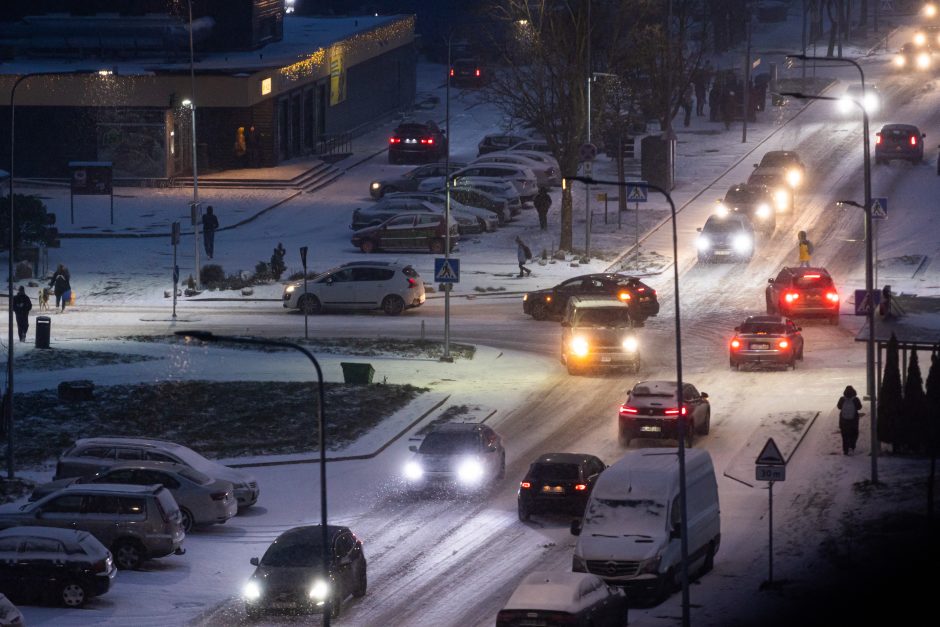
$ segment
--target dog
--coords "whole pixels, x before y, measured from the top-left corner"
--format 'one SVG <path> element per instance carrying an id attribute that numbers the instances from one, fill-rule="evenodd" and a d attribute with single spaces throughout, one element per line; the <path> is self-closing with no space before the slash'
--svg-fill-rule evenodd
<path id="1" fill-rule="evenodd" d="M 49 309 L 48 305 L 49 301 L 49 288 L 40 288 L 38 300 L 39 304 L 39 310 L 44 311 Z"/>

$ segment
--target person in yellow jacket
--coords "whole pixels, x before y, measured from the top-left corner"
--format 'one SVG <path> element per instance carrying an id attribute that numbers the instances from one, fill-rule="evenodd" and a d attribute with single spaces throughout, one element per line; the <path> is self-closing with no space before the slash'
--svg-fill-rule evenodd
<path id="1" fill-rule="evenodd" d="M 813 245 L 808 239 L 805 231 L 799 231 L 798 236 L 798 243 L 799 267 L 810 267 L 810 263 L 813 250 Z"/>

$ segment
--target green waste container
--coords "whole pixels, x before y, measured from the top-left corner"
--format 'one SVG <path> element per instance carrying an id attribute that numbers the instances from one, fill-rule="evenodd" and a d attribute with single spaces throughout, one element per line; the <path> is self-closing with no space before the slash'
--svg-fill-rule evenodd
<path id="1" fill-rule="evenodd" d="M 367 363 L 363 363 L 341 362 L 345 383 L 372 383 L 373 378 L 375 371 L 371 364 Z"/>

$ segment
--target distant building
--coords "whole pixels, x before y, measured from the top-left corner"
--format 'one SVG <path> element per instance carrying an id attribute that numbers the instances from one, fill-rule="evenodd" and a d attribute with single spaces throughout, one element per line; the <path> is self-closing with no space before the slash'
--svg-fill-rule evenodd
<path id="1" fill-rule="evenodd" d="M 195 101 L 198 172 L 257 166 L 273 166 L 286 160 L 322 154 L 384 116 L 413 106 L 415 94 L 414 16 L 322 18 L 285 15 L 284 0 L 192 0 L 193 77 L 191 81 L 189 4 L 187 0 L 34 0 L 5 7 L 0 14 L 0 152 L 0 168 L 10 169 L 10 123 L 10 92 L 15 83 L 15 176 L 67 178 L 69 161 L 113 161 L 115 179 L 164 179 L 192 172 L 192 120 L 187 100 Z"/>

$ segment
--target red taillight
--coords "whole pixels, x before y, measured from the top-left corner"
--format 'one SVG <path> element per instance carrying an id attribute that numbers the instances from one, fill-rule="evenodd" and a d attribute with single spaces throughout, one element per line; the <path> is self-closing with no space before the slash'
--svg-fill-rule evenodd
<path id="1" fill-rule="evenodd" d="M 784 349 L 788 347 L 789 345 L 788 341 L 786 340 L 780 340 L 779 344 L 779 348 Z"/>
<path id="2" fill-rule="evenodd" d="M 665 410 L 665 415 L 677 415 L 681 414 L 683 416 L 687 415 L 687 408 L 684 406 L 680 408 L 673 408 Z"/>
<path id="3" fill-rule="evenodd" d="M 784 298 L 787 303 L 791 303 L 799 298 L 799 293 L 795 292 L 789 292 L 785 294 Z"/>
<path id="4" fill-rule="evenodd" d="M 917 144 L 917 137 L 914 135 L 913 134 L 910 138 L 910 142 L 911 146 L 916 146 Z"/>
<path id="5" fill-rule="evenodd" d="M 576 484 L 574 487 L 575 491 L 583 491 L 587 490 L 587 485 L 585 484 Z"/>
<path id="6" fill-rule="evenodd" d="M 740 348 L 741 344 L 741 342 L 736 338 L 731 341 L 731 347 L 732 349 L 736 349 Z"/>
<path id="7" fill-rule="evenodd" d="M 639 409 L 625 405 L 622 405 L 619 410 L 621 414 L 639 414 Z"/>
<path id="8" fill-rule="evenodd" d="M 631 299 L 631 295 L 627 292 L 621 292 L 617 295 L 621 301 L 628 301 Z"/>
<path id="9" fill-rule="evenodd" d="M 476 77 L 480 77 L 481 76 L 481 72 L 480 69 L 476 69 L 475 71 L 475 75 Z"/>
<path id="10" fill-rule="evenodd" d="M 802 276 L 804 277 L 802 278 L 809 279 L 817 279 L 821 278 L 821 274 L 806 274 Z"/>
<path id="11" fill-rule="evenodd" d="M 434 143 L 434 142 L 433 138 L 422 138 L 420 141 L 421 144 L 430 145 Z"/>
<path id="12" fill-rule="evenodd" d="M 527 481 L 522 481 L 519 486 L 523 489 L 530 489 L 531 487 L 531 483 Z"/>
<path id="13" fill-rule="evenodd" d="M 831 302 L 837 302 L 839 301 L 839 297 L 837 293 L 833 292 L 827 292 L 826 295 L 826 299 L 830 301 Z"/>
<path id="14" fill-rule="evenodd" d="M 452 67 L 450 70 L 450 75 L 452 78 L 455 74 L 455 71 Z"/>
<path id="15" fill-rule="evenodd" d="M 408 280 L 408 284 L 409 288 L 417 287 L 417 283 L 414 278 L 409 277 Z"/>
<path id="16" fill-rule="evenodd" d="M 882 137 L 880 133 L 877 133 L 876 136 L 876 145 L 880 145 L 882 142 Z"/>
<path id="17" fill-rule="evenodd" d="M 401 143 L 401 139 L 397 137 L 393 137 L 389 140 L 391 144 L 396 144 Z"/>
<path id="18" fill-rule="evenodd" d="M 226 491 L 223 491 L 219 492 L 215 492 L 210 495 L 212 500 L 219 501 L 225 500 L 228 493 Z"/>

